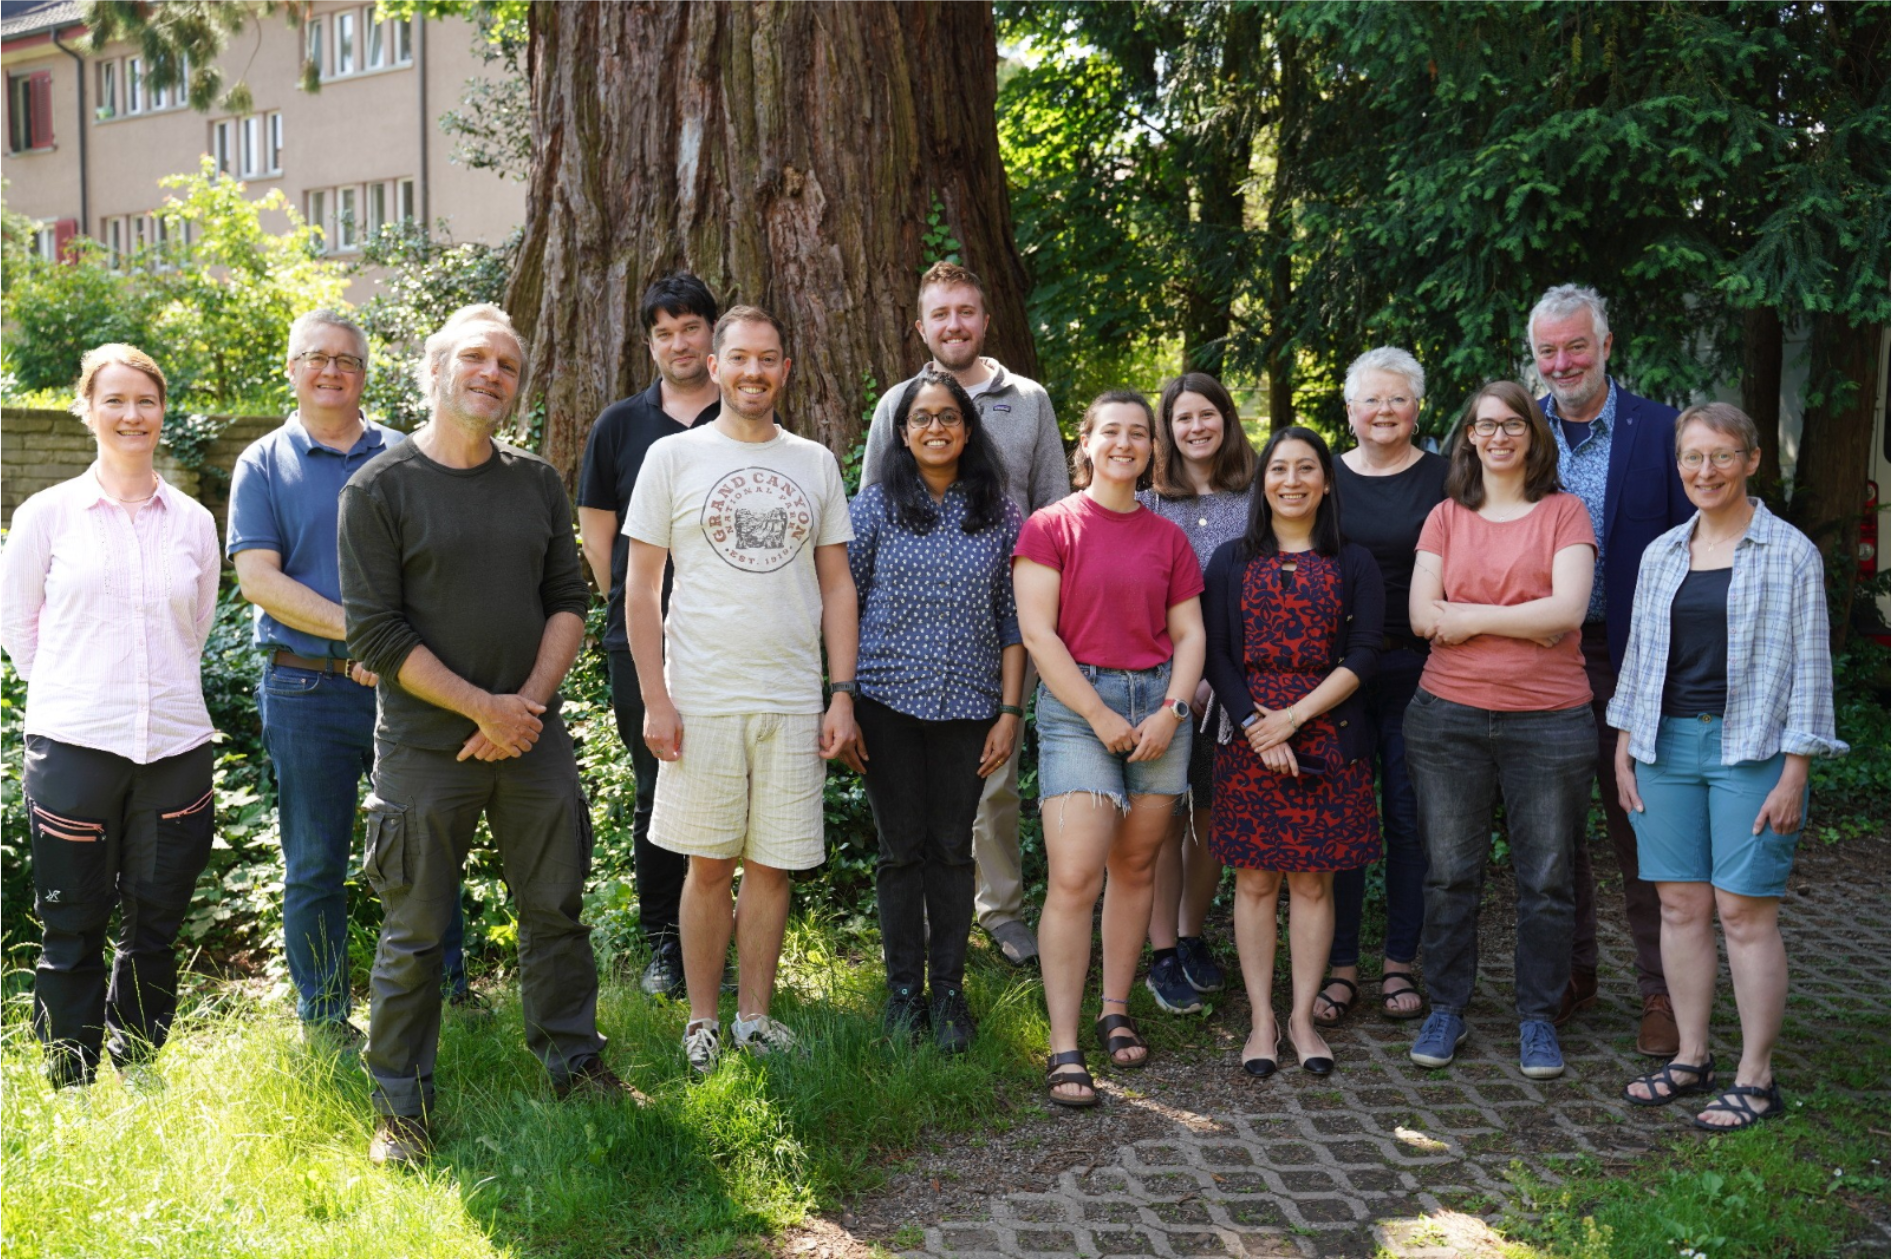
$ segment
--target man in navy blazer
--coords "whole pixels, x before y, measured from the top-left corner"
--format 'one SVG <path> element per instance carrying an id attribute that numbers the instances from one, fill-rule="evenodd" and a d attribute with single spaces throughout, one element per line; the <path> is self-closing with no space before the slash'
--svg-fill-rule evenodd
<path id="1" fill-rule="evenodd" d="M 1558 445 L 1563 488 L 1585 500 L 1599 545 L 1591 602 L 1582 633 L 1582 647 L 1598 728 L 1597 770 L 1610 838 L 1621 873 L 1643 1007 L 1636 1048 L 1645 1055 L 1671 1058 L 1679 1048 L 1660 952 L 1660 904 L 1654 885 L 1639 878 L 1635 837 L 1614 790 L 1615 733 L 1604 718 L 1629 636 L 1631 614 L 1641 555 L 1652 540 L 1694 514 L 1679 477 L 1674 449 L 1676 409 L 1629 393 L 1608 377 L 1607 366 L 1613 343 L 1604 300 L 1593 289 L 1565 284 L 1547 290 L 1530 314 L 1529 347 L 1549 394 L 1540 400 Z M 1574 868 L 1576 917 L 1571 979 L 1555 1023 L 1561 1025 L 1597 999 L 1596 880 L 1586 840 L 1577 846 Z"/>

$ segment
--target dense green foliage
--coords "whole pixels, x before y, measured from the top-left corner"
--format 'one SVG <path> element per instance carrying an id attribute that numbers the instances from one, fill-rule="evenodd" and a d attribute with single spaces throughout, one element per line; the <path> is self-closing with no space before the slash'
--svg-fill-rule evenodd
<path id="1" fill-rule="evenodd" d="M 75 381 L 82 352 L 106 341 L 127 341 L 150 352 L 166 371 L 172 412 L 256 410 L 268 415 L 284 409 L 290 396 L 283 372 L 289 325 L 296 315 L 315 306 L 340 304 L 348 280 L 342 267 L 319 258 L 314 229 L 304 225 L 279 188 L 252 200 L 241 182 L 215 173 L 209 157 L 198 174 L 169 176 L 160 185 L 172 192 L 156 215 L 165 225 L 166 244 L 155 244 L 119 260 L 85 237 L 72 241 L 73 261 L 24 260 L 8 281 L 0 314 L 6 329 L 6 367 L 11 387 L 27 390 L 64 389 Z M 263 224 L 263 214 L 287 216 L 288 231 L 273 233 Z M 181 246 L 189 229 L 189 254 Z"/>
<path id="2" fill-rule="evenodd" d="M 1823 315 L 1854 325 L 1887 320 L 1887 5 L 1514 3 L 1052 4 L 1000 3 L 1001 35 L 1019 58 L 1001 90 L 1001 128 L 1023 250 L 1037 283 L 1031 308 L 1049 380 L 1085 379 L 1111 367 L 1131 381 L 1151 354 L 1169 370 L 1219 360 L 1237 385 L 1269 378 L 1275 403 L 1337 419 L 1338 374 L 1359 351 L 1386 342 L 1412 347 L 1431 376 L 1433 429 L 1484 378 L 1514 375 L 1524 361 L 1523 317 L 1545 286 L 1571 280 L 1597 285 L 1617 310 L 1615 369 L 1644 391 L 1675 400 L 1727 377 L 1742 361 L 1741 314 L 1765 307 L 1790 326 Z M 1814 395 L 1842 385 L 1816 378 Z M 1219 326 L 1202 305 L 1221 303 Z"/>

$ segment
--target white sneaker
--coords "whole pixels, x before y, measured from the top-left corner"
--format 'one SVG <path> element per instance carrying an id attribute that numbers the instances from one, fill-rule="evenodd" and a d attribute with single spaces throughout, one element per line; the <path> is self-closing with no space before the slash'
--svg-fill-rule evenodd
<path id="1" fill-rule="evenodd" d="M 796 1049 L 798 1043 L 794 1034 L 787 1026 L 767 1015 L 761 1015 L 751 1020 L 739 1016 L 731 1024 L 732 1038 L 735 1046 L 756 1055 L 764 1056 L 774 1053 L 787 1053 Z"/>
<path id="2" fill-rule="evenodd" d="M 719 1025 L 715 1019 L 688 1022 L 686 1026 L 683 1041 L 686 1057 L 691 1067 L 698 1073 L 707 1074 L 713 1071 L 717 1065 L 721 1054 L 721 1043 Z"/>

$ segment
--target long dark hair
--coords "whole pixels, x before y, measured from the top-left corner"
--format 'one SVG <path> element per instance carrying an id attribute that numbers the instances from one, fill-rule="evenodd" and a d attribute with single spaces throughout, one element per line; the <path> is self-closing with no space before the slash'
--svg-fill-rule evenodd
<path id="1" fill-rule="evenodd" d="M 1264 485 L 1268 467 L 1277 448 L 1285 441 L 1296 440 L 1306 443 L 1314 452 L 1322 471 L 1325 492 L 1318 505 L 1312 533 L 1313 551 L 1324 556 L 1336 556 L 1344 542 L 1339 525 L 1338 490 L 1334 477 L 1332 455 L 1326 442 L 1316 431 L 1300 426 L 1288 426 L 1274 432 L 1261 450 L 1248 526 L 1240 545 L 1243 560 L 1276 555 L 1279 549 Z"/>
<path id="2" fill-rule="evenodd" d="M 881 452 L 875 474 L 884 488 L 888 518 L 917 533 L 929 533 L 938 523 L 939 511 L 921 476 L 915 458 L 906 444 L 908 419 L 919 391 L 930 384 L 947 389 L 962 417 L 966 441 L 958 459 L 957 482 L 967 495 L 968 509 L 961 530 L 971 535 L 1003 521 L 1003 488 L 979 410 L 958 380 L 949 372 L 929 365 L 921 370 L 901 394 L 894 412 L 895 428 L 893 439 Z"/>
<path id="3" fill-rule="evenodd" d="M 1223 417 L 1223 437 L 1211 465 L 1211 484 L 1216 491 L 1243 492 L 1253 483 L 1257 456 L 1242 427 L 1236 406 L 1225 387 L 1214 376 L 1194 371 L 1181 374 L 1165 384 L 1160 397 L 1160 421 L 1154 432 L 1155 451 L 1152 462 L 1153 489 L 1166 499 L 1194 498 L 1196 492 L 1187 475 L 1184 458 L 1173 436 L 1173 416 L 1181 394 L 1194 393 L 1205 399 Z"/>
<path id="4" fill-rule="evenodd" d="M 1450 449 L 1445 489 L 1448 497 L 1469 510 L 1479 510 L 1485 499 L 1483 466 L 1471 439 L 1471 427 L 1483 399 L 1495 398 L 1529 424 L 1531 444 L 1525 458 L 1525 483 L 1522 491 L 1527 502 L 1534 503 L 1562 489 L 1557 445 L 1547 420 L 1534 398 L 1516 381 L 1500 380 L 1488 382 L 1471 396 L 1463 408 Z"/>

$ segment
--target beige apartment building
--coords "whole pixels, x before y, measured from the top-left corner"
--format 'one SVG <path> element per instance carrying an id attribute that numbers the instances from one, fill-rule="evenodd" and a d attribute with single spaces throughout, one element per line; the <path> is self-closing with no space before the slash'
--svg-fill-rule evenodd
<path id="1" fill-rule="evenodd" d="M 463 20 L 376 21 L 375 4 L 316 0 L 308 23 L 294 27 L 276 13 L 238 34 L 219 61 L 227 82 L 241 78 L 251 87 L 255 108 L 245 115 L 190 110 L 181 90 L 155 91 L 143 75 L 139 47 L 129 43 L 90 53 L 78 4 L 67 0 L 7 0 L 0 7 L 0 63 L 6 79 L 7 140 L 3 165 L 8 206 L 39 223 L 36 251 L 51 258 L 71 235 L 86 234 L 120 255 L 163 242 L 163 221 L 152 216 L 169 194 L 158 186 L 164 176 L 196 170 L 204 154 L 259 196 L 278 188 L 305 218 L 322 229 L 328 253 L 342 259 L 359 252 L 363 236 L 397 219 L 445 220 L 453 240 L 498 242 L 524 220 L 524 184 L 453 162 L 455 139 L 439 131 L 439 115 L 460 105 L 468 79 L 495 75 L 474 49 L 478 31 Z M 320 68 L 321 91 L 309 94 L 298 87 L 303 48 Z M 365 299 L 372 276 L 356 282 L 354 300 Z"/>

